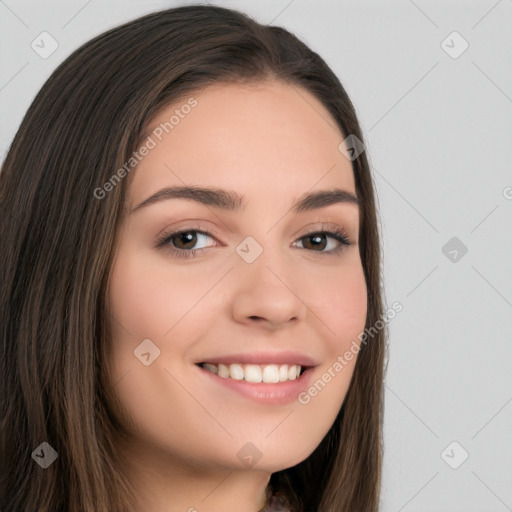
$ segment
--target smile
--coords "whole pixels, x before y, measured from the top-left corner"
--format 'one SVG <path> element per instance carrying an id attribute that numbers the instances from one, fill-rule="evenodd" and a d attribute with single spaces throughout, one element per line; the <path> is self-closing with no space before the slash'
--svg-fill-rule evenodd
<path id="1" fill-rule="evenodd" d="M 300 365 L 292 365 L 284 364 L 280 365 L 272 364 L 262 365 L 233 363 L 228 365 L 207 363 L 201 363 L 200 366 L 206 370 L 219 376 L 226 379 L 241 380 L 252 383 L 276 383 L 296 380 L 306 369 Z"/>

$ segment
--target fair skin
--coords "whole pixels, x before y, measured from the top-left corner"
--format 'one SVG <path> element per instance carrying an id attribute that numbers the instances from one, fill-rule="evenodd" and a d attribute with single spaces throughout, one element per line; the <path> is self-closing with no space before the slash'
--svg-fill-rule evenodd
<path id="1" fill-rule="evenodd" d="M 299 464 L 311 454 L 331 427 L 347 393 L 356 357 L 306 405 L 296 399 L 284 404 L 260 403 L 218 383 L 195 364 L 217 356 L 264 351 L 293 350 L 309 356 L 314 363 L 310 386 L 346 351 L 364 328 L 367 308 L 366 286 L 358 248 L 359 212 L 356 203 L 340 202 L 298 213 L 291 210 L 292 203 L 304 194 L 322 190 L 341 189 L 356 196 L 352 164 L 337 148 L 344 138 L 326 108 L 309 92 L 273 80 L 254 85 L 222 84 L 192 94 L 198 103 L 145 157 L 130 177 L 127 203 L 129 211 L 165 187 L 191 185 L 224 189 L 243 195 L 246 206 L 236 211 L 185 199 L 169 199 L 153 202 L 126 215 L 119 233 L 109 287 L 109 307 L 112 317 L 114 389 L 122 405 L 121 417 L 132 438 L 125 450 L 130 462 L 126 470 L 138 497 L 139 509 L 150 512 L 258 512 L 271 473 Z M 159 357 L 146 367 L 134 355 L 135 348 L 147 338 L 161 351 Z M 264 251 L 250 264 L 235 251 L 248 235 L 257 241 Z M 237 454 L 248 441 L 262 454 L 256 463 L 245 465 Z M 192 241 L 176 235 L 165 247 L 156 247 L 160 235 L 194 228 Z M 352 245 L 345 245 L 325 233 L 316 239 L 306 235 L 336 229 L 344 229 Z M 167 120 L 185 100 L 164 110 L 150 124 L 150 130 Z M 188 251 L 205 248 L 190 258 L 178 258 L 172 251 Z"/>

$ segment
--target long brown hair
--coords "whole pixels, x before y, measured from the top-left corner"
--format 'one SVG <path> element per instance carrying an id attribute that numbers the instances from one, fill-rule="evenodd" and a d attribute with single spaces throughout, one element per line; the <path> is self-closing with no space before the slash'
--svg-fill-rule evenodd
<path id="1" fill-rule="evenodd" d="M 119 222 L 123 212 L 128 180 L 122 180 L 100 201 L 92 193 L 104 185 L 135 151 L 150 120 L 167 105 L 215 83 L 256 82 L 271 78 L 304 88 L 317 97 L 332 115 L 342 133 L 363 139 L 354 108 L 338 78 L 318 55 L 284 28 L 261 25 L 238 11 L 212 6 L 185 6 L 147 15 L 97 36 L 70 55 L 47 80 L 28 110 L 8 152 L 0 176 L 1 301 L 0 312 L 3 387 L 1 445 L 4 474 L 2 485 L 4 512 L 37 511 L 115 512 L 133 510 L 134 497 L 122 473 L 115 443 L 121 429 L 108 407 L 110 391 L 107 387 L 109 333 L 106 294 Z M 381 329 L 361 348 L 346 399 L 330 431 L 309 458 L 294 467 L 272 474 L 271 488 L 287 496 L 295 512 L 376 512 L 379 500 L 385 331 Z M 352 161 L 357 195 L 361 198 L 360 253 L 368 292 L 367 329 L 383 316 L 378 223 L 372 178 L 365 151 Z M 30 456 L 45 441 L 59 454 L 57 460 L 44 470 Z"/>

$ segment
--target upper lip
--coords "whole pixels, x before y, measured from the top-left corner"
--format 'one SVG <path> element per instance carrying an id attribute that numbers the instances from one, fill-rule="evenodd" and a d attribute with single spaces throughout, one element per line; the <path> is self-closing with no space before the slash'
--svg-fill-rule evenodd
<path id="1" fill-rule="evenodd" d="M 204 363 L 221 364 L 229 365 L 233 363 L 250 364 L 278 364 L 299 365 L 305 367 L 312 367 L 317 365 L 312 358 L 302 353 L 291 351 L 282 351 L 278 352 L 274 351 L 244 353 L 240 353 L 221 356 L 208 357 L 197 362 L 196 364 Z"/>

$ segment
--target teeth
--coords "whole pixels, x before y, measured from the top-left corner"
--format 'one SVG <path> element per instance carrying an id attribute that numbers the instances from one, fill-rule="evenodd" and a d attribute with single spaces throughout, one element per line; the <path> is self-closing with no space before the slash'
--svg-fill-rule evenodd
<path id="1" fill-rule="evenodd" d="M 244 373 L 243 378 L 248 382 L 254 383 L 258 383 L 262 382 L 262 372 L 260 367 L 256 365 L 246 365 L 242 372 Z M 231 364 L 230 368 L 236 365 Z M 230 375 L 231 377 L 231 370 Z"/>
<path id="2" fill-rule="evenodd" d="M 263 382 L 270 383 L 275 383 L 279 382 L 279 369 L 277 365 L 269 365 L 264 367 L 263 374 L 262 378 Z"/>
<path id="3" fill-rule="evenodd" d="M 222 364 L 219 364 L 218 367 L 218 374 L 220 377 L 227 378 L 230 376 L 230 372 L 228 367 Z M 216 365 L 211 365 L 214 366 Z"/>
<path id="4" fill-rule="evenodd" d="M 294 366 L 290 366 L 288 370 L 288 380 L 292 380 L 296 379 L 297 375 L 297 366 L 293 365 Z"/>
<path id="5" fill-rule="evenodd" d="M 218 369 L 216 365 L 210 364 L 205 362 L 204 367 L 213 373 L 217 373 Z"/>
<path id="6" fill-rule="evenodd" d="M 238 364 L 231 364 L 229 367 L 229 377 L 236 380 L 240 380 L 244 379 L 244 370 L 242 366 Z"/>
<path id="7" fill-rule="evenodd" d="M 274 383 L 283 382 L 289 380 L 295 380 L 300 376 L 302 368 L 300 365 L 277 365 L 273 364 L 265 365 L 259 365 L 249 364 L 245 365 L 233 363 L 228 366 L 223 364 L 219 364 L 203 363 L 203 368 L 223 378 L 230 378 L 236 380 L 244 380 L 253 383 Z"/>

